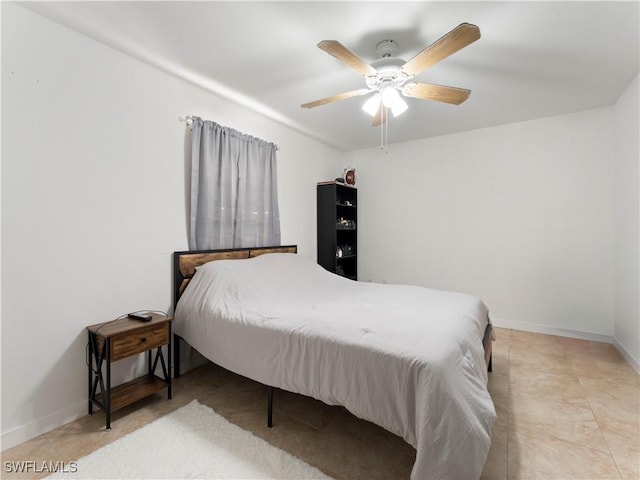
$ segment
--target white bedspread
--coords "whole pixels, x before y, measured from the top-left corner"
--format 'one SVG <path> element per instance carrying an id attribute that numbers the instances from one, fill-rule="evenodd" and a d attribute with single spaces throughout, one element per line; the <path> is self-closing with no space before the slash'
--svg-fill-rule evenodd
<path id="1" fill-rule="evenodd" d="M 252 259 L 215 261 L 200 267 L 179 301 L 172 329 L 206 357 L 225 368 L 265 384 L 313 397 L 329 404 L 344 406 L 356 416 L 373 422 L 402 437 L 418 451 L 411 479 L 479 479 L 489 450 L 491 427 L 496 415 L 492 401 L 486 387 L 487 375 L 481 339 L 488 321 L 488 310 L 480 300 L 467 295 L 412 286 L 390 285 L 356 282 L 331 274 L 309 260 L 294 254 L 267 254 Z"/>

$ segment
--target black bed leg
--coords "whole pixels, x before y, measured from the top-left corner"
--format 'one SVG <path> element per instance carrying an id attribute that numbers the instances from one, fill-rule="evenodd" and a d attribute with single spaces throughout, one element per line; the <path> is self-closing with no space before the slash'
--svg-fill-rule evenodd
<path id="1" fill-rule="evenodd" d="M 272 418 L 273 416 L 273 392 L 274 388 L 273 387 L 269 387 L 268 392 L 268 403 L 267 420 L 267 424 L 268 428 L 272 428 L 273 424 Z"/>
<path id="2" fill-rule="evenodd" d="M 492 372 L 492 352 L 490 355 L 488 366 L 488 372 Z"/>
<path id="3" fill-rule="evenodd" d="M 180 378 L 180 337 L 174 333 L 173 338 L 173 357 L 174 363 L 173 367 L 174 371 L 174 378 Z"/>

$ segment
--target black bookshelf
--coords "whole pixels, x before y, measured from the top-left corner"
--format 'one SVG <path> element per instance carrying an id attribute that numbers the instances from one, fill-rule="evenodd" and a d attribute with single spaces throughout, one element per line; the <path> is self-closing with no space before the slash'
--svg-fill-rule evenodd
<path id="1" fill-rule="evenodd" d="M 317 258 L 320 265 L 331 272 L 357 281 L 357 188 L 334 182 L 317 184 Z"/>

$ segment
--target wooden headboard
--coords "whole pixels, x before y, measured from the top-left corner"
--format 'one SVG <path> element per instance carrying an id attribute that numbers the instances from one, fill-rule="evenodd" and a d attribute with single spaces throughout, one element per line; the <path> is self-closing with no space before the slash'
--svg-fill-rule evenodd
<path id="1" fill-rule="evenodd" d="M 196 271 L 196 267 L 212 261 L 232 259 L 246 259 L 269 253 L 297 253 L 297 245 L 289 245 L 287 246 L 276 246 L 244 248 L 211 250 L 189 251 L 178 251 L 173 253 L 174 299 L 174 310 L 181 295 L 184 291 Z"/>

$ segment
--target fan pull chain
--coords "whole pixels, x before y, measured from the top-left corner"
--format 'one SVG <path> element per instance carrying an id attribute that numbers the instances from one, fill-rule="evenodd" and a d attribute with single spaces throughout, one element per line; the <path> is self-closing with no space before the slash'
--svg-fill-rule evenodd
<path id="1" fill-rule="evenodd" d="M 380 114 L 381 118 L 380 129 L 380 147 L 379 147 L 382 151 L 384 148 L 384 129 L 383 131 L 384 123 L 384 118 L 383 107 L 384 106 L 380 105 Z"/>
<path id="2" fill-rule="evenodd" d="M 385 107 L 385 120 L 386 120 L 384 125 L 385 127 L 385 135 L 384 150 L 385 154 L 388 154 L 388 134 L 389 114 L 389 109 Z"/>
<path id="3" fill-rule="evenodd" d="M 387 108 L 381 105 L 381 116 L 380 135 L 381 143 L 379 148 L 384 151 L 385 154 L 388 154 L 388 113 Z"/>

